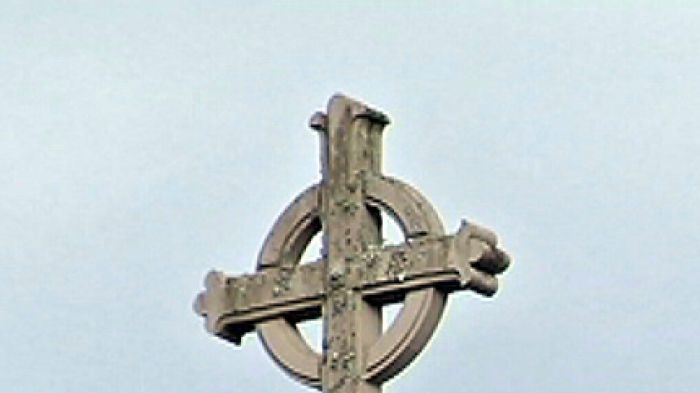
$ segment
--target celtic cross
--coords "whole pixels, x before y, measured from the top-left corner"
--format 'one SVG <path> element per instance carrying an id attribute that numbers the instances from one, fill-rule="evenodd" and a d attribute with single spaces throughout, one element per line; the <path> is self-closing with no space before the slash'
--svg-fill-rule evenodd
<path id="1" fill-rule="evenodd" d="M 336 95 L 329 101 L 326 113 L 317 112 L 309 123 L 320 135 L 322 180 L 299 195 L 282 213 L 267 236 L 259 255 L 255 274 L 230 277 L 214 270 L 205 277 L 205 291 L 199 294 L 194 305 L 197 313 L 204 316 L 207 331 L 239 345 L 243 335 L 256 329 L 270 356 L 293 377 L 326 393 L 379 393 L 382 384 L 405 368 L 425 346 L 432 334 L 444 309 L 447 293 L 467 288 L 485 296 L 492 296 L 497 290 L 496 274 L 503 272 L 509 264 L 508 256 L 496 247 L 496 236 L 490 231 L 464 221 L 455 234 L 446 235 L 439 217 L 427 199 L 408 184 L 381 174 L 382 130 L 389 122 L 385 115 L 347 97 Z M 297 322 L 323 317 L 322 353 L 315 352 L 298 332 Z M 397 222 L 406 238 L 404 244 L 384 246 L 381 239 L 382 210 Z M 404 306 L 388 330 L 382 334 L 381 306 L 402 301 Z M 300 263 L 301 256 L 314 235 L 323 231 L 320 260 Z"/>

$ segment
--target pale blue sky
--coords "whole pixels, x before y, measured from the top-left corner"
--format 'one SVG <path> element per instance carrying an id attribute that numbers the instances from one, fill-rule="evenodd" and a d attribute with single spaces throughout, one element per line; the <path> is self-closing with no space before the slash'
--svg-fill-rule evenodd
<path id="1" fill-rule="evenodd" d="M 206 334 L 190 306 L 207 270 L 215 266 L 233 274 L 253 271 L 257 250 L 277 215 L 293 196 L 318 178 L 317 136 L 306 128 L 307 118 L 338 90 L 383 109 L 394 121 L 386 132 L 385 171 L 419 187 L 441 213 L 447 227 L 455 229 L 463 217 L 495 229 L 515 260 L 496 298 L 486 301 L 465 292 L 453 296 L 436 335 L 423 355 L 385 390 L 406 393 L 448 390 L 470 392 L 696 392 L 700 381 L 700 305 L 697 279 L 700 266 L 700 5 L 632 6 L 627 2 L 523 7 L 489 2 L 456 2 L 437 5 L 307 2 L 304 6 L 281 2 L 249 7 L 231 2 L 52 2 L 4 0 L 0 8 L 0 388 L 5 393 L 146 392 L 307 392 L 275 367 L 253 335 L 238 349 Z"/>

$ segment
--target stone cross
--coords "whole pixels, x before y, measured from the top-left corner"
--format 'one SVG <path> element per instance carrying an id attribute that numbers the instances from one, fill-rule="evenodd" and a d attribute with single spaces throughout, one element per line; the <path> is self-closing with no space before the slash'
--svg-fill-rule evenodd
<path id="1" fill-rule="evenodd" d="M 382 130 L 390 122 L 385 115 L 347 97 L 336 95 L 330 99 L 326 112 L 312 115 L 310 125 L 320 136 L 322 180 L 299 195 L 282 213 L 267 236 L 258 257 L 256 273 L 234 277 L 212 270 L 205 278 L 205 290 L 195 300 L 195 311 L 204 317 L 207 331 L 238 345 L 246 333 L 256 330 L 267 351 L 277 364 L 296 379 L 325 393 L 380 393 L 382 384 L 404 369 L 425 346 L 432 334 L 444 309 L 447 293 L 467 288 L 485 296 L 492 296 L 497 290 L 496 276 L 509 266 L 508 256 L 496 247 L 496 236 L 491 231 L 463 221 L 456 234 L 446 235 L 438 215 L 427 199 L 411 186 L 381 173 Z M 317 353 L 306 342 L 296 327 L 297 322 L 323 317 L 322 353 Z M 405 243 L 398 245 L 383 246 L 381 237 L 382 211 L 392 217 L 404 232 Z M 314 235 L 323 231 L 321 258 L 315 261 L 300 263 L 301 256 Z M 382 334 L 382 305 L 403 301 L 403 307 L 389 329 Z"/>

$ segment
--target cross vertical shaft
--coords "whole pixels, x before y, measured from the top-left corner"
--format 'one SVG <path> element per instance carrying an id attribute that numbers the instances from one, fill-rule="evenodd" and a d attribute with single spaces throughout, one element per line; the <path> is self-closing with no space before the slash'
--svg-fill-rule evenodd
<path id="1" fill-rule="evenodd" d="M 349 264 L 360 263 L 356 259 L 359 254 L 381 244 L 381 216 L 378 209 L 365 205 L 365 179 L 367 175 L 379 174 L 381 169 L 381 132 L 388 121 L 385 116 L 343 96 L 335 96 L 329 103 L 325 126 L 320 129 L 322 156 L 322 172 L 321 213 L 323 229 L 323 252 L 328 260 L 325 287 L 327 295 L 324 305 L 322 375 L 323 393 L 380 393 L 380 387 L 362 380 L 361 376 L 364 369 L 368 349 L 378 338 L 381 333 L 381 306 L 372 305 L 363 298 L 349 273 Z"/>

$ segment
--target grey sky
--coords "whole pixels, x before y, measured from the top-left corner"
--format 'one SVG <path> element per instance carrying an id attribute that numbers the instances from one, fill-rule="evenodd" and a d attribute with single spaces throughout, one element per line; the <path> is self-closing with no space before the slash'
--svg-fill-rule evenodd
<path id="1" fill-rule="evenodd" d="M 632 6 L 630 2 L 524 7 L 475 1 L 437 5 L 286 3 L 252 6 L 216 1 L 204 5 L 178 1 L 65 3 L 5 1 L 0 5 L 0 280 L 0 390 L 9 393 L 67 392 L 306 392 L 274 366 L 253 335 L 238 349 L 206 334 L 190 306 L 207 270 L 215 266 L 233 274 L 252 271 L 259 246 L 277 215 L 293 196 L 318 178 L 317 140 L 305 122 L 337 90 L 382 108 L 394 120 L 385 136 L 385 171 L 419 187 L 440 211 L 447 227 L 455 230 L 463 216 L 496 230 L 515 261 L 495 299 L 486 301 L 464 292 L 454 296 L 430 347 L 386 390 L 407 393 L 445 390 L 492 392 L 695 392 L 700 382 L 700 310 L 696 278 L 700 272 L 700 132 L 700 5 Z"/>

